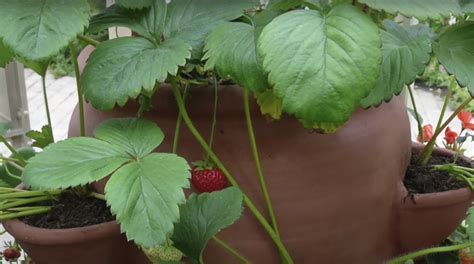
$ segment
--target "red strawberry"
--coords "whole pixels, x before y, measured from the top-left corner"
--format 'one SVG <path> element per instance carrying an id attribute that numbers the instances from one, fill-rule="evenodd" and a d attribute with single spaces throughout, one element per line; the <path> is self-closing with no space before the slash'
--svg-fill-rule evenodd
<path id="1" fill-rule="evenodd" d="M 5 259 L 5 260 L 10 261 L 14 261 L 18 259 L 21 255 L 21 252 L 17 249 L 19 248 L 10 247 L 8 248 L 7 248 L 3 251 L 3 255 Z"/>
<path id="2" fill-rule="evenodd" d="M 211 192 L 220 190 L 224 189 L 226 185 L 226 181 L 222 171 L 215 167 L 211 168 L 203 168 L 195 167 L 192 171 L 192 183 L 199 192 Z"/>

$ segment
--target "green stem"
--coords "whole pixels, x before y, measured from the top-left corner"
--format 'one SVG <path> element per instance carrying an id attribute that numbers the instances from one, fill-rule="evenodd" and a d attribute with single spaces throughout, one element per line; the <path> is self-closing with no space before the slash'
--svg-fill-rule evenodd
<path id="1" fill-rule="evenodd" d="M 408 255 L 401 256 L 391 260 L 386 263 L 388 264 L 399 264 L 403 263 L 408 260 L 414 259 L 419 257 L 435 253 L 448 252 L 455 251 L 474 246 L 474 242 L 470 242 L 466 243 L 457 245 L 441 247 L 431 248 L 426 249 L 407 254 Z"/>
<path id="2" fill-rule="evenodd" d="M 106 201 L 106 199 L 105 195 L 94 192 L 90 192 L 88 195 L 90 196 L 88 197 L 92 197 L 97 199 L 100 200 Z"/>
<path id="3" fill-rule="evenodd" d="M 60 194 L 63 191 L 59 190 L 54 190 L 50 191 L 33 191 L 17 192 L 5 194 L 0 194 L 0 200 L 6 199 L 17 198 L 22 198 L 40 196 L 52 196 Z"/>
<path id="4" fill-rule="evenodd" d="M 426 165 L 431 157 L 436 141 L 436 139 L 442 132 L 451 122 L 457 115 L 463 109 L 474 99 L 470 97 L 469 98 L 465 100 L 441 126 L 435 131 L 433 136 L 432 138 L 424 148 L 422 154 L 421 153 L 422 161 L 422 165 Z"/>
<path id="5" fill-rule="evenodd" d="M 51 208 L 48 206 L 34 206 L 30 207 L 21 207 L 11 208 L 7 210 L 10 211 L 15 211 L 19 212 L 31 210 L 35 209 L 46 208 Z"/>
<path id="6" fill-rule="evenodd" d="M 448 87 L 448 91 L 445 98 L 443 105 L 442 110 L 440 114 L 436 128 L 438 131 L 442 124 L 442 122 L 444 118 L 445 113 L 449 104 L 449 100 L 452 94 L 452 88 L 451 88 L 453 80 L 451 79 L 451 83 Z M 450 77 L 452 78 L 454 77 Z"/>
<path id="7" fill-rule="evenodd" d="M 16 175 L 12 173 L 8 167 L 8 163 L 9 164 L 13 166 L 18 169 L 20 169 L 20 171 L 23 171 L 23 168 L 19 167 L 16 163 L 8 162 L 7 163 L 5 167 L 4 165 L 4 168 L 7 174 L 11 177 L 19 180 L 22 181 L 22 178 L 21 177 Z"/>
<path id="8" fill-rule="evenodd" d="M 51 197 L 49 196 L 41 196 L 43 197 L 38 197 L 26 199 L 21 199 L 17 201 L 4 204 L 0 205 L 0 210 L 6 210 L 8 209 L 17 207 L 30 204 L 51 200 Z"/>
<path id="9" fill-rule="evenodd" d="M 78 35 L 77 38 L 93 46 L 96 46 L 100 44 L 100 42 L 98 41 L 83 35 Z"/>
<path id="10" fill-rule="evenodd" d="M 218 95 L 218 89 L 216 76 L 213 76 L 214 99 L 213 113 L 211 129 L 209 143 L 209 147 L 212 151 L 212 149 L 214 138 L 215 127 L 216 125 L 217 119 L 217 115 Z M 209 160 L 209 152 L 207 152 L 206 155 L 205 160 L 205 164 L 208 164 Z"/>
<path id="11" fill-rule="evenodd" d="M 418 135 L 420 136 L 421 142 L 424 142 L 424 135 L 423 130 L 422 123 L 420 119 L 419 112 L 418 114 L 417 107 L 415 101 L 414 95 L 410 85 L 409 86 L 408 84 L 407 89 L 409 92 L 410 97 L 414 112 L 415 112 L 415 118 L 417 122 L 418 130 Z"/>
<path id="12" fill-rule="evenodd" d="M 45 208 L 41 208 L 25 211 L 17 212 L 13 213 L 5 214 L 0 215 L 0 221 L 3 221 L 12 219 L 16 219 L 22 217 L 30 216 L 33 215 L 46 213 L 50 211 L 51 209 L 52 208 L 43 207 Z"/>
<path id="13" fill-rule="evenodd" d="M 272 224 L 273 229 L 278 237 L 280 236 L 277 223 L 272 204 L 266 183 L 263 173 L 257 146 L 251 116 L 249 102 L 249 93 L 247 89 L 243 89 L 244 91 L 244 109 L 248 131 L 250 141 L 252 150 L 252 152 L 255 163 L 260 185 L 267 207 Z"/>
<path id="14" fill-rule="evenodd" d="M 218 244 L 230 253 L 237 258 L 242 261 L 242 263 L 248 264 L 252 263 L 229 245 L 223 241 L 218 238 L 214 236 L 212 239 Z"/>
<path id="15" fill-rule="evenodd" d="M 27 164 L 25 160 L 15 149 L 6 139 L 6 138 L 0 135 L 0 142 L 1 142 L 8 148 L 15 158 L 17 158 L 21 166 L 26 166 L 26 164 Z"/>
<path id="16" fill-rule="evenodd" d="M 223 173 L 231 184 L 232 185 L 240 189 L 239 185 L 233 177 L 227 170 L 220 160 L 210 148 L 204 139 L 197 130 L 193 124 L 187 112 L 180 92 L 177 87 L 175 82 L 172 81 L 172 85 L 174 94 L 178 105 L 179 110 L 182 114 L 183 120 L 192 134 L 204 149 L 204 150 L 208 152 L 212 160 Z M 248 196 L 244 193 L 243 195 L 245 204 L 250 210 L 261 224 L 272 240 L 280 252 L 284 262 L 282 263 L 294 263 L 285 247 L 280 240 L 270 225 L 263 216 L 258 210 Z"/>
<path id="17" fill-rule="evenodd" d="M 74 43 L 71 42 L 69 45 L 71 53 L 72 61 L 74 65 L 75 74 L 76 78 L 76 82 L 78 98 L 79 113 L 80 129 L 80 134 L 83 138 L 85 135 L 85 121 L 83 96 L 81 90 L 81 75 L 78 62 L 78 53 Z"/>
<path id="18" fill-rule="evenodd" d="M 176 155 L 177 151 L 179 140 L 180 133 L 182 120 L 181 112 L 178 112 L 178 113 L 175 130 L 174 138 L 173 140 L 172 153 Z M 189 85 L 190 84 L 186 83 L 185 84 L 184 88 L 183 101 L 185 101 L 187 96 Z"/>
<path id="19" fill-rule="evenodd" d="M 46 84 L 46 77 L 44 76 L 42 76 L 42 82 L 43 94 L 45 105 L 46 110 L 47 120 L 51 134 L 53 142 L 54 142 L 54 139 L 53 130 L 51 118 L 49 105 L 47 93 Z"/>

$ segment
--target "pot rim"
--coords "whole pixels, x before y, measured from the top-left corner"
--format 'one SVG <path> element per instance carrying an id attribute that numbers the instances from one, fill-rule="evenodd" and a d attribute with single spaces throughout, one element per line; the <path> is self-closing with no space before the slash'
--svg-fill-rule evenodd
<path id="1" fill-rule="evenodd" d="M 3 221 L 2 224 L 7 232 L 19 241 L 25 242 L 38 245 L 60 245 L 73 244 L 100 239 L 105 237 L 120 236 L 122 235 L 120 227 L 116 221 L 112 221 L 83 227 L 59 229 L 50 229 L 35 227 L 24 223 L 17 219 L 13 219 L 11 220 Z M 25 189 L 24 185 L 21 184 L 15 188 Z"/>
<path id="2" fill-rule="evenodd" d="M 457 204 L 464 203 L 469 200 L 473 200 L 474 197 L 473 192 L 470 188 L 466 187 L 459 189 L 440 192 L 432 193 L 419 194 L 415 194 L 410 198 L 408 191 L 404 185 L 402 181 L 398 186 L 399 191 L 402 195 L 401 207 L 408 210 L 412 209 L 429 208 L 434 208 L 446 206 L 451 206 Z M 436 147 L 433 149 L 433 153 L 443 156 L 452 156 L 456 154 L 456 153 L 450 150 Z M 421 144 L 413 142 L 412 145 L 412 152 L 416 153 L 421 151 L 423 147 Z M 464 156 L 459 157 L 471 163 L 470 159 Z"/>

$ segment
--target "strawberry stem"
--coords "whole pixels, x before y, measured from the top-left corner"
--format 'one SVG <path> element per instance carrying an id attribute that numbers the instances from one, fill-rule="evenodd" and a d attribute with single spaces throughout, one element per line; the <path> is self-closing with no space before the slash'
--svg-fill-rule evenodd
<path id="1" fill-rule="evenodd" d="M 277 223 L 272 204 L 271 200 L 266 183 L 263 173 L 259 155 L 256 141 L 250 112 L 249 101 L 249 93 L 247 89 L 244 89 L 244 94 L 243 98 L 244 104 L 244 108 L 246 120 L 252 152 L 255 163 L 260 185 L 267 207 L 272 224 L 273 228 L 275 232 L 278 237 L 280 236 Z"/>
<path id="2" fill-rule="evenodd" d="M 418 133 L 421 142 L 425 142 L 424 141 L 423 125 L 420 119 L 420 118 L 415 101 L 414 95 L 410 85 L 408 85 L 407 88 L 408 91 L 410 96 L 411 101 L 415 115 L 416 120 L 418 129 Z"/>
<path id="3" fill-rule="evenodd" d="M 252 263 L 229 245 L 215 236 L 212 239 L 218 244 L 225 249 L 230 253 L 237 258 L 242 261 L 242 263 L 248 264 Z"/>
<path id="4" fill-rule="evenodd" d="M 71 52 L 71 57 L 74 67 L 75 74 L 76 78 L 76 82 L 78 98 L 79 115 L 80 127 L 80 134 L 83 138 L 85 135 L 85 126 L 84 103 L 83 96 L 81 90 L 81 75 L 78 62 L 78 54 L 77 49 L 74 43 L 70 43 L 69 47 Z M 52 131 L 52 126 L 51 129 Z"/>
<path id="5" fill-rule="evenodd" d="M 213 114 L 213 116 L 211 128 L 209 143 L 209 149 L 212 150 L 213 143 L 214 139 L 215 125 L 216 127 L 217 117 L 218 95 L 218 91 L 217 80 L 216 76 L 213 76 L 214 99 Z M 208 152 L 207 150 L 206 155 L 204 162 L 205 164 L 209 164 L 209 150 Z"/>
<path id="6" fill-rule="evenodd" d="M 181 112 L 178 112 L 178 114 L 176 124 L 174 137 L 173 141 L 172 152 L 174 154 L 176 154 L 178 146 L 180 133 L 181 126 L 182 120 Z M 186 83 L 185 84 L 184 88 L 183 101 L 185 101 L 187 96 L 189 85 L 190 84 Z"/>
<path id="7" fill-rule="evenodd" d="M 463 249 L 474 246 L 474 242 L 467 242 L 469 243 L 465 243 L 457 245 L 441 247 L 430 248 L 414 252 L 408 254 L 391 260 L 386 263 L 389 264 L 400 264 L 405 263 L 405 261 L 417 258 L 423 256 L 435 253 L 448 252 L 455 251 Z"/>
<path id="8" fill-rule="evenodd" d="M 46 77 L 43 75 L 42 77 L 41 75 L 43 94 L 43 98 L 44 100 L 46 113 L 48 125 L 51 133 L 51 137 L 54 143 L 54 141 L 53 128 L 52 123 L 49 105 L 47 92 L 46 85 Z"/>
<path id="9" fill-rule="evenodd" d="M 179 90 L 176 84 L 175 78 L 172 78 L 171 81 L 172 86 L 175 97 L 179 110 L 181 113 L 184 121 L 190 131 L 203 148 L 209 153 L 210 158 L 223 173 L 231 184 L 231 185 L 240 189 L 240 186 L 234 178 L 225 167 L 221 161 L 211 149 L 194 125 L 189 116 L 184 105 L 183 99 Z M 291 257 L 283 244 L 280 239 L 276 234 L 272 227 L 258 210 L 254 204 L 246 194 L 241 190 L 243 194 L 243 199 L 245 204 L 250 210 L 254 215 L 259 222 L 270 237 L 280 252 L 282 258 L 285 264 L 290 264 L 294 263 Z"/>
<path id="10" fill-rule="evenodd" d="M 6 138 L 0 135 L 0 142 L 4 144 L 10 151 L 13 155 L 12 156 L 19 160 L 18 161 L 19 165 L 24 166 L 27 164 L 25 160 L 16 150 L 6 139 Z"/>

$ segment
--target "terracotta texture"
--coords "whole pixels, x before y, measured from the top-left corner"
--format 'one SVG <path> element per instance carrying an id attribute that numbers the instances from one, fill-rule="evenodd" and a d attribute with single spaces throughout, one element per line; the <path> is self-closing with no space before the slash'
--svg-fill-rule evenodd
<path id="1" fill-rule="evenodd" d="M 312 133 L 304 129 L 294 118 L 284 117 L 279 122 L 270 122 L 262 116 L 254 100 L 251 101 L 251 109 L 256 137 L 263 167 L 283 241 L 296 263 L 326 263 L 377 264 L 405 251 L 435 244 L 442 241 L 461 221 L 471 200 L 470 192 L 464 190 L 416 197 L 417 205 L 411 205 L 405 198 L 407 194 L 402 181 L 411 156 L 410 127 L 405 105 L 396 97 L 393 101 L 376 109 L 356 111 L 350 121 L 338 132 L 330 135 Z M 214 150 L 251 199 L 255 201 L 261 212 L 266 213 L 259 186 L 245 124 L 241 88 L 234 86 L 220 87 Z M 218 236 L 230 244 L 254 263 L 280 263 L 279 256 L 269 238 L 249 211 L 245 210 L 243 217 L 232 227 L 221 232 Z M 145 118 L 155 121 L 167 136 L 157 151 L 170 153 L 178 110 L 169 86 L 162 86 L 153 99 L 153 110 L 146 114 Z M 187 109 L 197 128 L 206 139 L 210 136 L 212 113 L 213 90 L 207 87 L 193 87 L 187 101 Z M 111 118 L 136 116 L 138 106 L 131 101 L 126 107 L 109 112 L 100 112 L 87 105 L 86 110 L 87 135 L 91 135 L 94 128 L 102 121 Z M 204 158 L 204 152 L 183 123 L 179 142 L 178 153 L 190 162 Z M 211 241 L 204 255 L 205 263 L 241 263 Z M 70 128 L 70 136 L 78 136 L 77 109 Z M 456 206 L 455 212 L 446 213 L 450 205 Z M 87 55 L 82 57 L 83 64 Z"/>
<path id="2" fill-rule="evenodd" d="M 150 264 L 145 255 L 133 243 L 129 243 L 124 235 L 120 233 L 120 226 L 115 222 L 111 222 L 79 228 L 65 229 L 48 229 L 38 228 L 25 224 L 18 220 L 10 220 L 2 223 L 7 232 L 11 234 L 33 260 L 38 264 L 86 264 Z"/>

